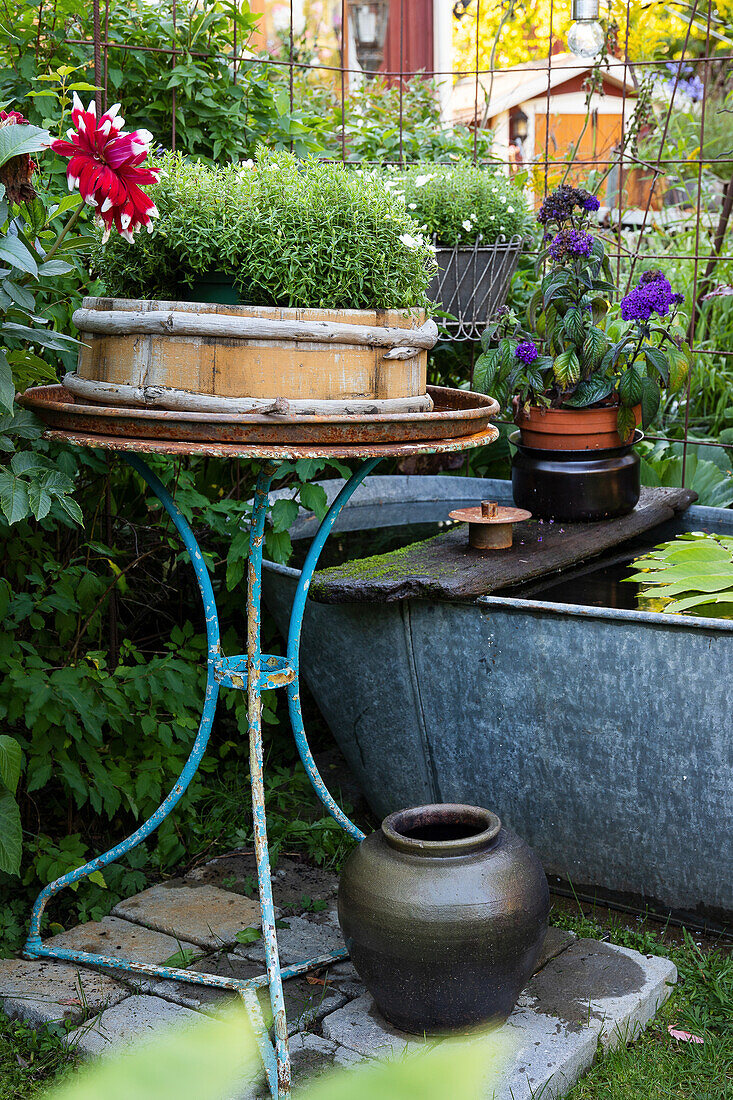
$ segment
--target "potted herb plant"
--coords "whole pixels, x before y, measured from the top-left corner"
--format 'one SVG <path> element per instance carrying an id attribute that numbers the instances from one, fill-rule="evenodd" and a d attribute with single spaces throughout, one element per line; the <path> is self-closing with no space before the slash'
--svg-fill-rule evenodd
<path id="1" fill-rule="evenodd" d="M 447 165 L 417 165 L 389 179 L 386 184 L 400 197 L 424 234 L 434 242 L 438 271 L 430 285 L 429 295 L 449 317 L 443 322 L 455 338 L 477 338 L 491 316 L 504 302 L 529 226 L 528 206 L 518 182 L 511 182 L 499 171 L 465 162 Z"/>
<path id="2" fill-rule="evenodd" d="M 436 265 L 429 244 L 422 240 L 406 210 L 379 179 L 355 174 L 351 169 L 260 149 L 254 162 L 213 168 L 169 153 L 155 161 L 157 180 L 148 190 L 157 215 L 148 232 L 131 240 L 99 240 L 92 262 L 110 297 L 86 300 L 73 319 L 85 337 L 76 372 L 64 381 L 72 393 L 88 400 L 202 412 L 288 414 L 359 414 L 427 411 L 433 407 L 426 386 L 427 351 L 437 340 L 437 325 L 426 317 L 430 304 L 426 291 Z"/>
<path id="3" fill-rule="evenodd" d="M 648 426 L 658 411 L 662 388 L 679 389 L 689 368 L 684 344 L 685 330 L 677 312 L 682 300 L 659 269 L 647 271 L 617 306 L 610 303 L 616 290 L 603 241 L 591 221 L 600 201 L 587 191 L 563 185 L 545 199 L 536 216 L 544 229 L 545 246 L 538 259 L 539 269 L 546 262 L 546 271 L 530 303 L 525 326 L 512 310 L 503 309 L 482 334 L 483 351 L 475 366 L 474 385 L 510 408 L 519 430 L 519 445 L 513 461 L 513 481 L 516 503 L 537 513 L 568 519 L 595 519 L 631 511 L 639 497 L 639 462 L 632 450 L 637 425 Z"/>

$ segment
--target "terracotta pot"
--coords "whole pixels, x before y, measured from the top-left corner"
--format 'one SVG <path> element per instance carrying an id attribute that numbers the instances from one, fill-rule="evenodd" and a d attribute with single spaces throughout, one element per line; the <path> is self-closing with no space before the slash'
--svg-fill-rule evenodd
<path id="1" fill-rule="evenodd" d="M 385 1017 L 402 1030 L 413 1033 L 442 1033 L 506 1019 L 538 961 L 547 928 L 549 893 L 541 864 L 531 849 L 488 810 L 456 803 L 404 809 L 387 817 L 379 830 L 367 837 L 346 863 L 339 886 L 339 920 L 353 964 Z"/>
<path id="2" fill-rule="evenodd" d="M 618 404 L 599 407 L 579 409 L 564 408 L 552 409 L 530 406 L 528 415 L 518 408 L 515 413 L 515 422 L 520 429 L 522 445 L 538 450 L 566 450 L 575 451 L 616 448 L 625 445 L 617 430 Z M 633 410 L 637 428 L 641 421 L 641 406 L 637 405 Z"/>

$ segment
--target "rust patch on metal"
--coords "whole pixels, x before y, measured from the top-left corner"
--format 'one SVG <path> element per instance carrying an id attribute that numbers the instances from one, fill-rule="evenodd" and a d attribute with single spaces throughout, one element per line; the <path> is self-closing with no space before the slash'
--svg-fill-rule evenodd
<path id="1" fill-rule="evenodd" d="M 341 417 L 307 416 L 279 418 L 273 416 L 205 414 L 82 404 L 60 385 L 31 388 L 17 398 L 20 404 L 36 413 L 48 427 L 48 437 L 72 443 L 109 449 L 171 454 L 201 454 L 213 457 L 271 457 L 275 458 L 404 456 L 462 449 L 492 442 L 498 433 L 488 423 L 498 412 L 498 404 L 486 395 L 438 387 L 427 388 L 435 403 L 434 412 Z"/>

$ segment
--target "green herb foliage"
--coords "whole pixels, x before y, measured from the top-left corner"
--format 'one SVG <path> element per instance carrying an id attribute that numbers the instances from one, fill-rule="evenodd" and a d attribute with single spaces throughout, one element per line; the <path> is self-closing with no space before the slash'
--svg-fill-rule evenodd
<path id="1" fill-rule="evenodd" d="M 510 181 L 494 168 L 476 166 L 464 160 L 452 165 L 418 165 L 396 175 L 388 184 L 399 197 L 404 199 L 407 210 L 426 234 L 435 239 L 438 245 L 449 246 L 473 244 L 477 239 L 483 244 L 491 244 L 500 239 L 526 235 L 529 227 L 528 205 L 522 191 L 523 177 Z"/>
<path id="2" fill-rule="evenodd" d="M 402 205 L 377 178 L 358 174 L 340 165 L 297 160 L 291 154 L 270 154 L 260 147 L 256 164 L 239 168 L 212 168 L 171 155 L 165 158 L 161 182 L 149 190 L 161 213 L 151 234 L 137 236 L 134 246 L 114 238 L 96 250 L 95 264 L 110 294 L 134 297 L 171 299 L 184 296 L 197 276 L 217 269 L 234 276 L 242 300 L 250 304 L 334 308 L 399 308 L 428 306 L 426 291 L 435 265 L 430 248 L 414 237 L 415 226 Z"/>

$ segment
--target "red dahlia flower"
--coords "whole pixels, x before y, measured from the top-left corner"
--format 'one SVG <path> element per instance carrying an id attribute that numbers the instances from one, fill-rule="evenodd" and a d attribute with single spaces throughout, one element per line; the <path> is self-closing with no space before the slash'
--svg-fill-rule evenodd
<path id="1" fill-rule="evenodd" d="M 78 189 L 85 202 L 94 208 L 105 229 L 103 240 L 107 239 L 113 227 L 132 244 L 134 233 L 144 226 L 152 230 L 151 219 L 158 216 L 157 208 L 141 186 L 158 182 L 159 169 L 143 166 L 149 153 L 152 136 L 146 129 L 127 133 L 123 131 L 124 119 L 119 116 L 119 103 L 108 109 L 97 122 L 94 101 L 86 111 L 75 94 L 72 116 L 75 128 L 67 131 L 70 141 L 58 140 L 51 143 L 52 150 L 69 159 L 67 174 L 69 190 Z"/>

